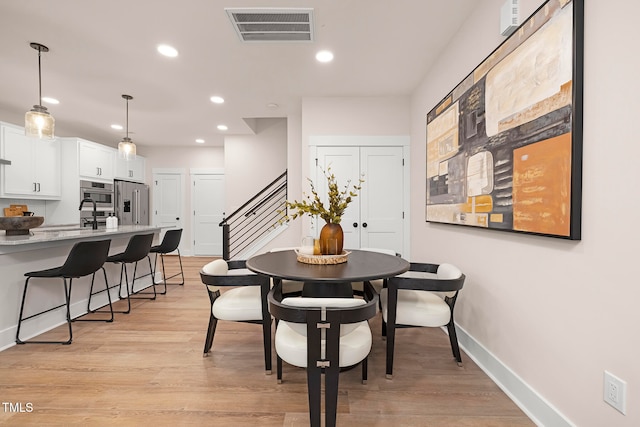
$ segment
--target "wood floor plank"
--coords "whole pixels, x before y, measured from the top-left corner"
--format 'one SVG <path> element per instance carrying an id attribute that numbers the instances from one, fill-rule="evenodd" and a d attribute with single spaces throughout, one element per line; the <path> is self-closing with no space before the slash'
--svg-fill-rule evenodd
<path id="1" fill-rule="evenodd" d="M 0 425 L 46 425 L 201 426 L 308 426 L 306 375 L 305 370 L 284 364 L 283 383 L 277 384 L 275 375 L 264 375 L 261 326 L 219 321 L 211 355 L 205 358 L 202 354 L 210 307 L 206 291 L 200 280 L 198 270 L 212 258 L 183 256 L 186 280 L 185 286 L 169 286 L 167 295 L 158 295 L 156 300 L 135 300 L 130 314 L 117 314 L 115 323 L 77 322 L 73 324 L 74 340 L 70 346 L 33 344 L 12 347 L 0 353 L 0 386 L 2 402 L 33 406 L 31 412 L 0 411 Z M 401 329 L 397 334 L 393 381 L 385 378 L 385 342 L 380 335 L 380 314 L 370 322 L 374 333 L 373 347 L 369 362 L 369 379 L 366 385 L 360 383 L 360 368 L 340 373 L 337 425 L 386 426 L 533 426 L 533 422 L 463 353 L 463 368 L 454 362 L 446 335 L 438 328 Z M 62 326 L 41 336 L 50 339 L 64 337 L 67 330 Z M 177 258 L 167 256 L 167 275 L 176 272 Z M 119 301 L 116 305 L 121 310 L 126 303 Z"/>

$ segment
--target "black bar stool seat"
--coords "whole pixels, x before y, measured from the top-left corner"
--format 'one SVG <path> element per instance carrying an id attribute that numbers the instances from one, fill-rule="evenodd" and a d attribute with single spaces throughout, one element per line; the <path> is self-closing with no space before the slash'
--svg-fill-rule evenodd
<path id="1" fill-rule="evenodd" d="M 160 245 L 152 246 L 149 253 L 155 253 L 153 279 L 156 285 L 164 284 L 164 291 L 158 293 L 162 294 L 166 294 L 167 290 L 167 285 L 184 285 L 184 274 L 181 259 L 181 255 L 178 247 L 181 239 L 183 229 L 171 229 L 166 232 Z M 164 255 L 168 254 L 177 250 L 180 268 L 180 272 L 168 277 L 166 276 L 164 260 Z M 155 273 L 157 266 L 157 262 L 158 254 L 160 254 L 162 269 L 162 277 L 164 279 L 160 282 L 155 282 Z M 181 276 L 181 281 L 174 283 L 168 283 L 167 280 L 177 277 L 177 276 Z"/>
<path id="2" fill-rule="evenodd" d="M 155 285 L 152 280 L 153 292 L 139 292 L 134 291 L 134 286 L 135 280 L 142 277 L 136 277 L 138 262 L 146 257 L 149 264 L 150 272 L 153 271 L 149 254 L 153 239 L 153 233 L 148 234 L 139 234 L 131 237 L 124 252 L 112 255 L 107 257 L 106 262 L 111 263 L 121 264 L 120 283 L 117 285 L 120 298 L 123 298 L 122 291 L 123 284 L 125 285 L 127 304 L 127 311 L 114 311 L 117 313 L 130 313 L 131 309 L 131 304 L 130 300 L 133 298 L 154 300 L 157 296 Z M 134 264 L 134 269 L 131 283 L 129 283 L 126 264 Z M 154 295 L 151 297 L 131 297 L 132 294 L 145 294 Z"/>
<path id="3" fill-rule="evenodd" d="M 110 319 L 71 319 L 70 310 L 70 301 L 73 279 L 92 275 L 91 288 L 93 288 L 96 272 L 102 268 L 105 282 L 105 289 L 109 289 L 106 273 L 103 266 L 107 258 L 111 240 L 105 240 L 98 241 L 78 242 L 73 246 L 63 266 L 25 273 L 26 277 L 16 335 L 16 344 L 35 343 L 45 343 L 72 344 L 72 320 L 113 321 L 113 310 L 109 296 Z M 20 332 L 23 321 L 57 309 L 66 305 L 66 316 L 69 332 L 69 338 L 65 341 L 21 341 Z M 30 278 L 63 278 L 65 297 L 65 303 L 23 318 L 25 304 Z"/>

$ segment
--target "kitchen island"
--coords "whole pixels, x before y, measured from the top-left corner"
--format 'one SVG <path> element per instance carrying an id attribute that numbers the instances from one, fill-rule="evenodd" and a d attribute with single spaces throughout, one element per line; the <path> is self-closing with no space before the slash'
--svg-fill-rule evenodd
<path id="1" fill-rule="evenodd" d="M 161 227 L 133 225 L 118 227 L 113 229 L 61 228 L 52 227 L 32 230 L 29 235 L 9 236 L 0 231 L 0 351 L 15 344 L 15 337 L 26 272 L 40 270 L 59 266 L 63 264 L 75 242 L 85 241 L 111 239 L 110 255 L 124 251 L 131 236 L 135 234 L 154 233 L 157 242 Z M 24 315 L 41 311 L 65 302 L 62 279 L 38 279 L 30 282 L 28 299 Z M 64 307 L 23 322 L 21 338 L 28 339 L 54 328 L 66 322 Z M 87 312 L 87 306 L 91 276 L 74 279 L 71 300 L 71 316 L 76 317 Z M 118 285 L 120 278 L 120 265 L 106 263 L 105 268 L 110 286 Z M 107 303 L 107 296 L 104 292 L 92 297 L 92 307 L 98 307 Z M 151 276 L 146 276 L 140 281 L 136 280 L 136 290 L 151 284 Z M 148 264 L 140 263 L 137 276 L 148 273 Z M 103 290 L 103 275 L 96 275 L 96 287 Z M 114 288 L 110 292 L 112 300 L 119 300 L 118 289 Z"/>

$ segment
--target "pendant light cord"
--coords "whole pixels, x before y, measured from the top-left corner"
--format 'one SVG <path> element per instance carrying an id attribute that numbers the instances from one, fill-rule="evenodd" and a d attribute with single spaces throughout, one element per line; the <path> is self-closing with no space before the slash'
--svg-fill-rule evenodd
<path id="1" fill-rule="evenodd" d="M 38 48 L 38 67 L 39 73 L 38 71 L 39 77 L 38 76 L 39 83 L 39 99 L 37 105 L 41 105 L 42 104 L 41 85 L 41 48 Z"/>
<path id="2" fill-rule="evenodd" d="M 126 99 L 126 135 L 128 141 L 128 139 L 128 105 L 129 100 L 128 98 L 124 98 Z"/>

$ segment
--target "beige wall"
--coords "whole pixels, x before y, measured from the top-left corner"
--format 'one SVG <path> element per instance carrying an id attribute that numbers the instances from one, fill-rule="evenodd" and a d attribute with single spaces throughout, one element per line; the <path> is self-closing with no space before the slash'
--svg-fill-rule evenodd
<path id="1" fill-rule="evenodd" d="M 255 135 L 242 135 L 226 136 L 225 141 L 225 186 L 226 192 L 225 199 L 225 209 L 227 216 L 236 210 L 286 170 L 287 166 L 287 119 L 257 119 L 255 129 Z"/>
<path id="2" fill-rule="evenodd" d="M 493 50 L 504 39 L 498 34 L 499 10 L 505 0 L 483 0 L 414 93 L 412 101 L 412 226 L 412 256 L 414 261 L 451 262 L 459 265 L 468 277 L 458 302 L 456 318 L 461 328 L 573 424 L 580 426 L 640 426 L 640 370 L 635 359 L 640 352 L 638 299 L 640 290 L 634 270 L 626 267 L 637 263 L 640 228 L 633 216 L 640 208 L 637 185 L 640 180 L 640 170 L 637 166 L 640 150 L 634 124 L 638 110 L 635 100 L 639 94 L 636 22 L 640 6 L 635 0 L 585 1 L 584 139 L 582 241 L 574 242 L 557 239 L 425 223 L 425 114 Z M 603 402 L 603 370 L 610 371 L 628 383 L 627 416 L 622 415 Z M 539 0 L 521 0 L 522 18 L 529 15 L 543 2 Z"/>
<path id="3" fill-rule="evenodd" d="M 191 208 L 191 191 L 192 187 L 189 172 L 191 168 L 216 168 L 220 169 L 224 168 L 224 147 L 210 147 L 204 146 L 182 147 L 138 147 L 138 153 L 146 158 L 145 168 L 146 176 L 146 182 L 150 187 L 150 206 L 153 207 L 153 183 L 152 178 L 154 169 L 184 169 L 184 184 L 183 188 L 184 208 L 183 237 L 180 244 L 181 252 L 189 256 L 192 252 L 192 237 L 191 216 L 186 214 Z"/>

